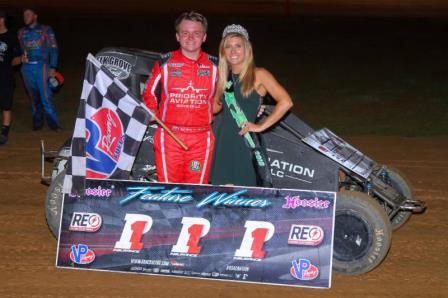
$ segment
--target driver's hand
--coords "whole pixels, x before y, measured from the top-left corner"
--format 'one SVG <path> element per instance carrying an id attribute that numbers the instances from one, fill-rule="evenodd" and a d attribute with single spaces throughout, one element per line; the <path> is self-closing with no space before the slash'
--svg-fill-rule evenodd
<path id="1" fill-rule="evenodd" d="M 155 122 L 156 120 L 156 115 L 157 111 L 155 110 L 151 110 L 151 114 L 152 112 L 150 122 Z"/>
<path id="2" fill-rule="evenodd" d="M 51 77 L 55 77 L 56 73 L 56 70 L 52 68 L 51 67 L 48 71 L 48 76 Z"/>
<path id="3" fill-rule="evenodd" d="M 24 63 L 28 63 L 29 62 L 26 51 L 25 54 L 24 53 L 21 57 L 21 62 Z"/>

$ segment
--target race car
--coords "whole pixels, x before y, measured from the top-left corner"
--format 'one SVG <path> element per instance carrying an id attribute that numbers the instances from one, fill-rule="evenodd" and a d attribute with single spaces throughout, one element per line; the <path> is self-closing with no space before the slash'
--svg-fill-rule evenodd
<path id="1" fill-rule="evenodd" d="M 339 274 L 354 275 L 363 274 L 377 267 L 386 257 L 391 244 L 392 231 L 402 227 L 413 213 L 423 212 L 426 207 L 425 203 L 414 198 L 410 184 L 399 171 L 378 163 L 365 155 L 328 129 L 314 130 L 293 113 L 289 113 L 271 129 L 261 134 L 268 157 L 273 185 L 276 188 L 302 189 L 337 192 L 333 254 L 333 270 Z M 153 65 L 161 57 L 160 53 L 135 49 L 119 48 L 106 48 L 97 53 L 96 57 L 115 76 L 125 84 L 138 100 Z M 42 161 L 42 183 L 49 185 L 46 201 L 46 219 L 51 232 L 57 237 L 61 218 L 62 198 L 62 191 L 66 162 L 70 155 L 70 138 L 58 150 L 46 151 L 41 141 Z M 157 126 L 151 125 L 147 130 L 132 168 L 130 180 L 157 181 L 153 147 L 153 136 Z M 52 162 L 51 175 L 46 175 L 45 163 Z M 266 115 L 272 110 L 267 101 Z M 219 116 L 215 121 L 215 125 L 219 125 Z"/>

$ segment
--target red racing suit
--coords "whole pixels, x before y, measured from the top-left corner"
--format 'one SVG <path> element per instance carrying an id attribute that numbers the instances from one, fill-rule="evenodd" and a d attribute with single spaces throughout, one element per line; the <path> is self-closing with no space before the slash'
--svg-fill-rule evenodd
<path id="1" fill-rule="evenodd" d="M 189 149 L 185 152 L 163 128 L 159 127 L 156 131 L 154 138 L 154 145 L 157 175 L 159 182 L 188 183 L 195 183 L 199 184 L 208 183 L 208 179 L 214 145 L 214 137 L 211 127 L 213 116 L 213 98 L 218 77 L 217 59 L 201 51 L 198 60 L 191 60 L 185 56 L 178 50 L 162 56 L 161 60 L 154 65 L 143 95 L 144 102 L 152 111 L 157 111 L 157 115 Z M 156 94 L 159 86 L 161 90 L 161 96 L 159 105 Z"/>

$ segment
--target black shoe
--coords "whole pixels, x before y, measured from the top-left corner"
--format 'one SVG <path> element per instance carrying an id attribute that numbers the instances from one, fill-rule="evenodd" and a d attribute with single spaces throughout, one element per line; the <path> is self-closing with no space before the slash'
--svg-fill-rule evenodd
<path id="1" fill-rule="evenodd" d="M 55 132 L 58 133 L 62 131 L 62 129 L 59 125 L 58 127 L 51 127 L 50 129 Z"/>
<path id="2" fill-rule="evenodd" d="M 34 125 L 33 123 L 33 127 L 32 130 L 35 131 L 41 130 L 43 128 L 43 124 L 38 125 Z"/>
<path id="3" fill-rule="evenodd" d="M 2 134 L 0 134 L 0 145 L 6 144 L 8 140 L 8 137 Z"/>

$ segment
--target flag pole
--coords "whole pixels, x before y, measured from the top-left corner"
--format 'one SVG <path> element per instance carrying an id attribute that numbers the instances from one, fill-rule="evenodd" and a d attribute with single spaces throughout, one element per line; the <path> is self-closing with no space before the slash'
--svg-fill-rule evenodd
<path id="1" fill-rule="evenodd" d="M 152 111 L 145 106 L 144 106 L 146 109 L 151 115 L 153 120 L 157 122 L 175 141 L 178 145 L 182 147 L 185 151 L 188 151 L 189 149 L 166 125 L 163 121 L 158 118 Z"/>

